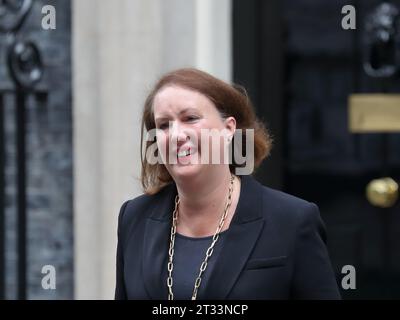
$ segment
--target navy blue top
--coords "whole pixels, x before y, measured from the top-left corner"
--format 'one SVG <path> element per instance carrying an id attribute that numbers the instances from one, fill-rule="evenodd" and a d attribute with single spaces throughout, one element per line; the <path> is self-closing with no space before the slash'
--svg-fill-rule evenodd
<path id="1" fill-rule="evenodd" d="M 179 300 L 190 300 L 192 296 L 194 287 L 195 281 L 200 271 L 200 267 L 206 256 L 206 252 L 210 245 L 211 245 L 213 236 L 192 238 L 177 233 L 175 239 L 175 243 L 173 263 L 174 267 L 172 274 L 173 280 L 173 287 L 174 299 Z M 201 284 L 198 292 L 197 299 L 201 299 L 201 290 L 206 284 L 214 266 L 215 261 L 221 250 L 226 231 L 221 232 L 219 238 L 215 244 L 213 253 L 209 259 L 207 267 L 202 276 Z"/>

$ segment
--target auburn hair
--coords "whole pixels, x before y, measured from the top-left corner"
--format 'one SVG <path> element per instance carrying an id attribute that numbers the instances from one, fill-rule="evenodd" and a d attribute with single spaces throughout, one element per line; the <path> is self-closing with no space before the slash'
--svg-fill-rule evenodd
<path id="1" fill-rule="evenodd" d="M 142 166 L 141 177 L 141 182 L 145 193 L 150 194 L 154 194 L 173 181 L 169 173 L 163 164 L 159 163 L 154 164 L 150 164 L 147 160 L 145 155 L 148 147 L 154 142 L 148 141 L 144 144 L 143 138 L 146 131 L 156 128 L 153 110 L 153 106 L 154 98 L 160 90 L 168 86 L 176 86 L 196 91 L 202 94 L 212 101 L 223 119 L 232 115 L 236 120 L 236 129 L 242 129 L 242 152 L 245 151 L 246 136 L 246 129 L 254 129 L 254 168 L 255 170 L 269 154 L 272 146 L 272 138 L 261 121 L 257 118 L 252 104 L 244 88 L 236 85 L 231 85 L 205 72 L 192 68 L 183 68 L 168 73 L 162 76 L 155 85 L 147 97 L 144 105 L 141 124 L 141 162 Z M 243 164 L 239 165 L 234 162 L 229 166 L 232 173 L 236 167 L 243 167 Z M 235 139 L 232 140 L 233 148 L 235 145 Z"/>

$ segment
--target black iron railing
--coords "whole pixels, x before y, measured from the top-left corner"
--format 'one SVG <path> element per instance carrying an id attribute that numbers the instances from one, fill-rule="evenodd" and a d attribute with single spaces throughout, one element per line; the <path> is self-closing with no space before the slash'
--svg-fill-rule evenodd
<path id="1" fill-rule="evenodd" d="M 32 7 L 32 0 L 0 0 L 0 32 L 6 35 L 6 43 L 0 47 L 5 49 L 7 69 L 13 88 L 0 88 L 0 299 L 5 299 L 5 233 L 5 157 L 6 153 L 5 144 L 4 112 L 5 108 L 5 95 L 10 94 L 15 98 L 15 102 L 16 162 L 17 173 L 16 178 L 17 200 L 18 242 L 17 246 L 18 254 L 18 299 L 27 299 L 27 215 L 26 172 L 26 105 L 27 97 L 32 94 L 36 96 L 41 93 L 34 89 L 42 77 L 43 69 L 40 52 L 37 46 L 32 41 L 26 41 L 19 31 Z"/>

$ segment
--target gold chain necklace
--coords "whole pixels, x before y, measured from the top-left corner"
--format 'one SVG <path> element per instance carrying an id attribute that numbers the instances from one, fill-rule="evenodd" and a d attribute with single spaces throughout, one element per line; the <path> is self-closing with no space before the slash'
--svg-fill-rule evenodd
<path id="1" fill-rule="evenodd" d="M 208 264 L 208 261 L 212 254 L 214 249 L 215 244 L 219 238 L 220 233 L 222 229 L 226 219 L 229 207 L 231 206 L 232 198 L 234 176 L 231 174 L 230 184 L 228 196 L 225 206 L 225 208 L 216 231 L 213 237 L 212 242 L 206 252 L 206 256 L 200 267 L 199 273 L 195 281 L 194 288 L 191 300 L 196 300 L 199 287 L 200 287 L 202 276 L 206 269 Z M 175 199 L 175 207 L 173 213 L 173 219 L 171 229 L 170 241 L 169 252 L 169 261 L 167 266 L 168 272 L 167 284 L 169 292 L 168 295 L 168 300 L 174 300 L 174 297 L 172 289 L 173 283 L 172 273 L 173 269 L 173 264 L 174 248 L 177 225 L 178 217 L 178 209 L 180 201 L 178 194 Z"/>

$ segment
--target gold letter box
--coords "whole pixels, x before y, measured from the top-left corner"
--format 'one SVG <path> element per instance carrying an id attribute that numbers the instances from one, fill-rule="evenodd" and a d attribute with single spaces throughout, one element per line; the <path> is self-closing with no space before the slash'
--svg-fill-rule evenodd
<path id="1" fill-rule="evenodd" d="M 352 94 L 349 98 L 349 103 L 348 107 L 349 115 L 349 130 L 353 133 L 399 132 L 400 132 L 400 94 Z"/>

